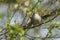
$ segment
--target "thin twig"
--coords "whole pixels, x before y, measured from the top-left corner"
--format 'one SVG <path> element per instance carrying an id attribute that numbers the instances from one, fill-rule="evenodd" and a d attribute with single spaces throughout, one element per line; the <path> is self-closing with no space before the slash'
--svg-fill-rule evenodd
<path id="1" fill-rule="evenodd" d="M 58 14 L 51 19 L 47 21 L 40 24 L 34 25 L 32 26 L 34 27 L 30 27 L 30 26 L 23 28 L 26 29 L 30 29 L 41 26 L 42 25 L 49 22 L 53 20 L 60 15 L 60 13 Z M 51 11 L 51 15 L 53 13 L 56 13 L 57 10 L 56 10 L 52 12 Z M 59 12 L 60 10 L 60 9 L 58 10 Z"/>

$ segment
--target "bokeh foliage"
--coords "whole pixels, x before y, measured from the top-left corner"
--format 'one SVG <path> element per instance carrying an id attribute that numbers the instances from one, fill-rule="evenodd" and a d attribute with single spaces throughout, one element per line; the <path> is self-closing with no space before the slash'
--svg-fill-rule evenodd
<path id="1" fill-rule="evenodd" d="M 44 23 L 44 20 L 46 20 L 47 19 L 47 17 L 53 16 L 55 14 L 57 15 L 58 13 L 56 14 L 56 12 L 54 13 L 54 12 L 52 12 L 50 8 L 48 8 L 48 10 L 45 9 L 42 9 L 40 8 L 40 5 L 43 0 L 39 0 L 36 3 L 35 0 L 0 0 L 1 3 L 5 3 L 7 4 L 10 5 L 10 4 L 13 4 L 13 9 L 8 8 L 7 17 L 8 17 L 8 19 L 4 26 L 3 26 L 5 30 L 3 31 L 6 32 L 7 31 L 6 36 L 7 36 L 7 40 L 15 40 L 18 36 L 19 40 L 24 40 L 24 37 L 23 37 L 25 33 L 25 31 L 35 27 L 34 26 L 36 27 L 33 23 L 33 22 L 32 23 L 30 23 L 31 21 L 34 21 L 34 20 L 32 20 L 33 14 L 35 13 L 36 10 L 37 12 L 42 18 L 43 19 L 43 22 L 41 24 L 39 24 L 40 26 L 41 24 L 46 24 Z M 19 10 L 22 10 L 25 15 L 25 18 L 23 19 L 23 22 L 24 22 L 24 20 L 26 19 L 26 17 L 28 17 L 28 19 L 30 19 L 30 22 L 27 22 L 27 23 L 21 26 L 19 25 L 20 24 L 15 22 L 15 25 L 13 26 L 10 25 L 10 22 L 12 17 L 15 17 L 13 16 L 11 17 L 11 10 L 14 10 L 15 12 Z M 50 26 L 49 31 L 47 35 L 46 38 L 50 37 L 52 34 L 51 31 L 56 27 L 58 26 L 60 26 L 60 24 L 56 22 L 53 23 L 54 25 L 49 25 Z M 48 20 L 46 23 L 49 22 Z M 51 12 L 53 15 L 51 15 Z M 2 18 L 2 15 L 0 16 Z M 50 21 L 52 21 L 50 20 Z M 37 27 L 39 27 L 37 26 Z M 32 27 L 30 28 L 30 27 Z M 4 15 L 3 16 L 4 16 Z M 53 20 L 53 19 L 52 20 Z M 23 23 L 22 24 L 23 24 Z M 38 23 L 37 23 L 38 24 Z M 25 28 L 25 29 L 24 29 Z M 49 34 L 50 33 L 50 34 Z"/>

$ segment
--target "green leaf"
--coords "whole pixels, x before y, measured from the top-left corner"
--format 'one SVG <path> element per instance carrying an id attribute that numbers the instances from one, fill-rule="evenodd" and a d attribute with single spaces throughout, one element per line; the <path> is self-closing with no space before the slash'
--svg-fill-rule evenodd
<path id="1" fill-rule="evenodd" d="M 24 37 L 20 37 L 20 40 L 24 40 Z"/>

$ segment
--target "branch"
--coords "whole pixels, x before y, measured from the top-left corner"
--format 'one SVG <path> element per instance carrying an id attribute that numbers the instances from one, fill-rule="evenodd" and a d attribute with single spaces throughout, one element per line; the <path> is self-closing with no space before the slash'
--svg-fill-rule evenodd
<path id="1" fill-rule="evenodd" d="M 59 10 L 53 10 L 55 11 L 51 12 L 52 13 L 50 14 L 55 13 L 56 15 L 51 19 L 47 21 L 40 24 L 34 25 L 32 26 L 34 27 L 28 26 L 23 29 L 30 29 L 41 26 L 42 25 L 49 22 L 53 20 L 60 15 L 60 13 L 59 11 L 60 11 L 60 8 Z M 57 14 L 56 13 L 56 11 L 58 11 L 59 13 Z"/>
<path id="2" fill-rule="evenodd" d="M 43 38 L 39 37 L 34 37 L 27 34 L 24 35 L 24 36 L 29 39 L 33 39 L 38 38 L 44 40 L 46 39 L 44 38 L 49 38 L 47 39 L 51 38 L 49 39 L 56 38 L 60 38 L 60 37 L 47 37 Z M 47 35 L 48 35 L 48 34 L 47 33 Z"/>

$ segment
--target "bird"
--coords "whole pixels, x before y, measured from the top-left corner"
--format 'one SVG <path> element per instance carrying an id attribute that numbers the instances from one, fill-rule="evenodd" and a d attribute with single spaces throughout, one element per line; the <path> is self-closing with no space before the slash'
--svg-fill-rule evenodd
<path id="1" fill-rule="evenodd" d="M 33 24 L 36 24 L 41 23 L 41 17 L 37 11 L 35 11 L 35 14 L 33 16 L 32 21 L 33 19 Z"/>

